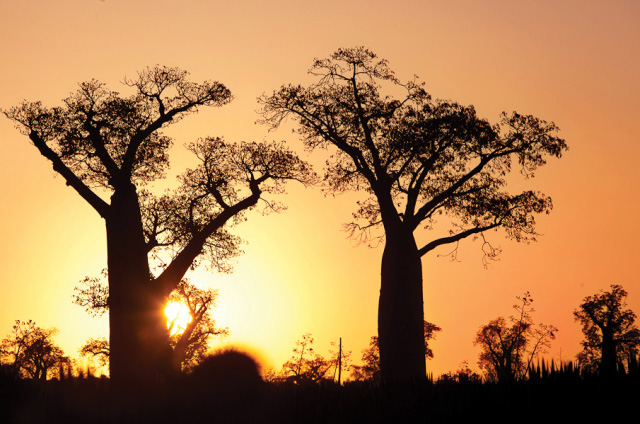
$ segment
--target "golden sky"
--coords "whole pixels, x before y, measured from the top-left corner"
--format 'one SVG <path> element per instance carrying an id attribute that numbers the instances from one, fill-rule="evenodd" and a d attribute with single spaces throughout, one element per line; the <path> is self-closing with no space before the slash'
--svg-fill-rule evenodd
<path id="1" fill-rule="evenodd" d="M 560 330 L 548 356 L 571 360 L 580 349 L 581 333 L 571 314 L 583 298 L 613 284 L 622 284 L 629 293 L 629 305 L 640 314 L 639 246 L 640 72 L 640 1 L 561 0 L 529 2 L 508 0 L 418 1 L 320 1 L 108 0 L 0 0 L 0 108 L 8 108 L 25 99 L 56 105 L 83 81 L 95 78 L 126 94 L 122 79 L 157 63 L 189 70 L 194 81 L 212 79 L 224 83 L 236 97 L 229 106 L 201 111 L 172 126 L 168 133 L 176 138 L 169 187 L 175 175 L 195 163 L 181 146 L 201 136 L 223 136 L 228 140 L 287 140 L 289 146 L 319 166 L 323 158 L 305 153 L 290 126 L 269 134 L 266 127 L 255 124 L 256 97 L 286 83 L 311 82 L 306 72 L 315 57 L 324 58 L 340 47 L 365 46 L 387 59 L 401 81 L 420 76 L 433 96 L 475 105 L 479 115 L 496 123 L 500 112 L 515 110 L 557 123 L 571 150 L 564 157 L 543 167 L 531 181 L 513 177 L 513 187 L 539 189 L 554 198 L 554 212 L 538 219 L 539 241 L 525 246 L 506 240 L 501 232 L 490 233 L 490 241 L 504 249 L 499 261 L 483 268 L 479 243 L 468 240 L 461 244 L 457 263 L 436 255 L 449 252 L 448 246 L 423 258 L 425 318 L 444 329 L 431 344 L 435 355 L 427 369 L 436 374 L 455 369 L 465 359 L 475 368 L 478 352 L 471 344 L 478 327 L 497 317 L 510 315 L 516 297 L 529 289 L 534 299 L 534 321 L 555 324 Z M 214 316 L 232 332 L 227 342 L 249 346 L 260 352 L 269 365 L 279 367 L 290 355 L 295 343 L 306 331 L 314 334 L 316 351 L 324 354 L 340 336 L 355 360 L 376 330 L 381 248 L 356 247 L 341 230 L 342 223 L 350 221 L 357 193 L 325 198 L 320 190 L 291 185 L 282 200 L 290 209 L 278 215 L 248 214 L 248 221 L 232 230 L 248 241 L 232 275 L 222 276 L 200 270 L 191 277 L 196 285 L 219 288 L 220 295 Z M 106 265 L 105 225 L 96 213 L 54 173 L 49 164 L 7 118 L 0 117 L 0 258 L 0 338 L 8 334 L 15 319 L 32 319 L 42 327 L 59 327 L 59 345 L 72 357 L 87 338 L 108 334 L 107 320 L 91 318 L 71 302 L 74 287 L 85 275 L 96 276 Z"/>

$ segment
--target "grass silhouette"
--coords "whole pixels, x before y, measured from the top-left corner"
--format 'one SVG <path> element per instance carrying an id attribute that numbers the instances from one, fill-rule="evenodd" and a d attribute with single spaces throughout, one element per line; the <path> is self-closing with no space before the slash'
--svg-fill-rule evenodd
<path id="1" fill-rule="evenodd" d="M 368 381 L 350 382 L 340 386 L 328 380 L 320 384 L 297 385 L 290 382 L 262 382 L 256 361 L 248 355 L 238 351 L 226 350 L 209 357 L 189 375 L 175 382 L 154 384 L 145 391 L 124 399 L 112 390 L 109 379 L 86 376 L 65 378 L 43 382 L 16 378 L 4 369 L 0 374 L 0 423 L 193 423 L 401 423 L 408 422 L 455 423 L 489 419 L 493 422 L 538 422 L 552 418 L 588 422 L 600 419 L 610 422 L 633 412 L 640 392 L 640 374 L 636 368 L 621 373 L 613 380 L 602 380 L 596 375 L 583 375 L 572 365 L 538 364 L 530 374 L 530 378 L 507 385 L 462 378 L 426 379 L 415 384 L 387 386 Z"/>

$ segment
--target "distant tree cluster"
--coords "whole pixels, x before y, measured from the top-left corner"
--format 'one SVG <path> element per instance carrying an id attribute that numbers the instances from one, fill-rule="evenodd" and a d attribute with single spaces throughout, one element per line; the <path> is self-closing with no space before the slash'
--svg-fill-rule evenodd
<path id="1" fill-rule="evenodd" d="M 599 375 L 604 378 L 611 378 L 618 373 L 625 373 L 639 366 L 640 342 L 640 331 L 635 323 L 636 315 L 632 310 L 626 308 L 627 292 L 619 285 L 611 285 L 610 290 L 586 297 L 573 314 L 576 320 L 581 324 L 584 337 L 582 343 L 583 349 L 577 356 L 577 369 L 584 375 Z M 531 315 L 534 311 L 531 307 L 533 300 L 528 292 L 517 298 L 520 302 L 513 307 L 518 313 L 509 317 L 508 321 L 500 317 L 479 328 L 473 343 L 481 348 L 478 364 L 486 380 L 507 383 L 523 379 L 534 370 L 533 359 L 548 349 L 558 330 L 555 326 L 547 324 L 534 325 Z M 540 373 L 539 367 L 536 373 Z"/>
<path id="2" fill-rule="evenodd" d="M 322 355 L 315 352 L 313 345 L 314 339 L 311 333 L 305 333 L 300 340 L 296 341 L 296 346 L 293 350 L 293 354 L 291 358 L 283 364 L 281 370 L 277 371 L 272 370 L 268 375 L 267 379 L 273 381 L 286 381 L 298 384 L 320 383 L 324 381 L 335 381 L 340 383 L 340 378 L 335 378 L 344 371 L 348 371 L 350 367 L 350 356 L 351 352 L 342 349 L 342 345 L 338 345 L 338 350 L 330 350 L 331 356 L 328 360 Z M 330 344 L 336 349 L 335 341 Z"/>
<path id="3" fill-rule="evenodd" d="M 203 290 L 183 279 L 168 298 L 168 302 L 174 301 L 186 304 L 191 320 L 182 331 L 172 333 L 170 343 L 173 350 L 173 356 L 174 366 L 185 372 L 191 371 L 193 367 L 200 363 L 210 349 L 210 345 L 213 339 L 227 336 L 229 332 L 228 328 L 217 327 L 211 313 L 212 308 L 216 306 L 218 291 L 214 289 Z M 170 323 L 169 331 L 174 324 Z"/>
<path id="4" fill-rule="evenodd" d="M 550 324 L 535 324 L 531 315 L 533 299 L 529 292 L 517 297 L 518 301 L 513 307 L 518 312 L 507 319 L 499 317 L 480 327 L 473 342 L 481 348 L 478 364 L 485 381 L 509 384 L 529 378 L 538 378 L 550 372 L 573 373 L 574 369 L 582 375 L 599 375 L 606 378 L 640 369 L 640 329 L 635 325 L 636 314 L 626 307 L 627 292 L 619 285 L 612 285 L 609 290 L 586 297 L 574 312 L 575 319 L 583 326 L 583 351 L 578 354 L 577 367 L 571 363 L 555 365 L 545 365 L 544 361 L 535 364 L 534 359 L 546 352 L 558 329 Z M 300 385 L 331 381 L 342 383 L 341 374 L 351 371 L 351 381 L 380 381 L 380 354 L 378 336 L 371 337 L 369 347 L 362 351 L 361 365 L 352 365 L 350 357 L 352 353 L 333 341 L 329 359 L 317 353 L 313 347 L 314 339 L 309 332 L 297 341 L 291 358 L 283 364 L 281 370 L 266 372 L 265 380 L 275 382 L 290 382 Z M 4 373 L 37 380 L 63 376 L 61 372 L 66 366 L 70 374 L 73 363 L 52 340 L 59 330 L 53 328 L 45 329 L 38 327 L 32 320 L 24 322 L 17 320 L 11 333 L 0 342 L 0 361 Z M 212 290 L 201 290 L 184 281 L 168 300 L 185 302 L 193 318 L 183 331 L 172 336 L 172 345 L 181 359 L 182 371 L 189 373 L 207 358 L 209 337 L 226 334 L 227 329 L 217 330 L 208 314 L 218 293 Z M 80 356 L 91 359 L 100 367 L 108 365 L 111 352 L 109 341 L 104 338 L 91 338 L 80 348 Z M 456 371 L 440 375 L 440 381 L 481 381 L 481 377 L 470 368 L 465 360 Z M 96 278 L 87 290 L 77 290 L 76 302 L 91 310 L 93 304 L 108 307 L 108 302 L 99 296 L 94 298 L 94 303 L 87 301 L 87 293 L 109 293 L 93 286 L 102 284 Z M 442 328 L 424 320 L 425 360 L 435 356 L 428 344 Z"/>
<path id="5" fill-rule="evenodd" d="M 24 322 L 17 319 L 11 333 L 0 343 L 0 356 L 2 364 L 8 365 L 14 375 L 39 380 L 44 380 L 57 374 L 59 364 L 68 362 L 61 348 L 54 343 L 53 338 L 59 331 L 54 328 L 44 329 L 38 326 L 31 320 Z"/>
<path id="6" fill-rule="evenodd" d="M 83 344 L 79 350 L 80 357 L 90 361 L 87 365 L 87 373 L 93 375 L 93 371 L 98 371 L 104 368 L 108 368 L 110 353 L 110 348 L 109 341 L 103 337 L 95 338 L 91 337 Z"/>
<path id="7" fill-rule="evenodd" d="M 380 356 L 378 336 L 371 336 L 369 348 L 362 350 L 362 365 L 352 365 L 351 360 L 351 351 L 344 350 L 342 345 L 335 342 L 331 342 L 330 358 L 326 359 L 323 355 L 317 353 L 313 348 L 314 338 L 310 333 L 306 333 L 297 341 L 291 358 L 283 364 L 281 370 L 272 370 L 267 376 L 268 381 L 287 381 L 297 384 L 320 383 L 326 381 L 334 381 L 340 384 L 342 380 L 341 375 L 350 371 L 350 381 L 380 381 Z M 433 350 L 428 346 L 429 341 L 435 338 L 435 333 L 441 331 L 441 327 L 424 320 L 424 327 L 425 359 L 433 359 Z"/>
<path id="8" fill-rule="evenodd" d="M 450 371 L 444 374 L 439 377 L 439 381 L 451 381 L 459 383 L 464 382 L 472 382 L 477 383 L 482 381 L 482 376 L 476 372 L 471 369 L 467 360 L 464 360 L 458 367 L 457 371 Z"/>

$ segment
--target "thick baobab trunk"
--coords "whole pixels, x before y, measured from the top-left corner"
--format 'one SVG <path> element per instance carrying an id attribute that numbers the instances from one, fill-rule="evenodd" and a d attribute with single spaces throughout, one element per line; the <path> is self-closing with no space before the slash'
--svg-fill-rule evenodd
<path id="1" fill-rule="evenodd" d="M 612 330 L 608 327 L 604 327 L 602 330 L 601 361 L 600 366 L 600 373 L 602 377 L 609 378 L 615 376 L 617 368 L 617 360 L 616 345 L 614 339 Z"/>
<path id="2" fill-rule="evenodd" d="M 424 333 L 424 320 L 421 259 L 412 233 L 393 230 L 386 226 L 386 242 L 382 259 L 378 322 L 381 376 L 384 382 L 397 383 L 422 380 L 426 377 Z"/>
<path id="3" fill-rule="evenodd" d="M 119 386 L 137 387 L 154 382 L 166 376 L 170 367 L 170 349 L 163 311 L 164 304 L 151 285 L 147 254 L 144 242 L 139 206 L 135 188 L 132 184 L 128 190 L 119 190 L 112 196 L 111 213 L 107 220 L 108 270 L 109 276 L 110 372 L 113 383 Z"/>

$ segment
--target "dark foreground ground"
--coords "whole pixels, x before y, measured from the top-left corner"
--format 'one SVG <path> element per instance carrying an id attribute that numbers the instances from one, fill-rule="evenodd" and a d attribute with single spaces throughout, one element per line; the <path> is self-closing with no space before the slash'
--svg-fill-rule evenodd
<path id="1" fill-rule="evenodd" d="M 39 383 L 29 380 L 5 378 L 0 380 L 0 423 L 157 423 L 419 423 L 458 423 L 479 422 L 542 423 L 546 421 L 571 423 L 612 422 L 636 422 L 640 408 L 639 378 L 621 378 L 606 383 L 597 379 L 563 378 L 528 381 L 506 386 L 469 381 L 452 381 L 424 382 L 401 387 L 384 387 L 371 383 L 308 385 L 254 382 L 211 384 L 205 382 L 181 381 L 165 386 L 158 385 L 148 390 L 117 393 L 111 389 L 108 379 L 77 378 Z"/>

